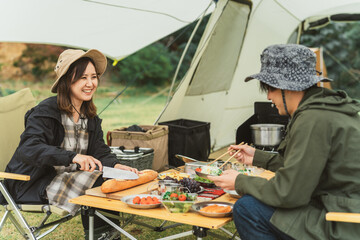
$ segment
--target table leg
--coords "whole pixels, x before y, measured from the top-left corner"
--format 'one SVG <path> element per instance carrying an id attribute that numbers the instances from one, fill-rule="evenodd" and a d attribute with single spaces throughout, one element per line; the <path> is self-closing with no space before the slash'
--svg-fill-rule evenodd
<path id="1" fill-rule="evenodd" d="M 88 214 L 89 212 L 89 240 L 94 240 L 94 217 L 95 209 L 91 208 L 90 207 Z"/>
<path id="2" fill-rule="evenodd" d="M 120 232 L 130 239 L 132 240 L 136 240 L 136 238 L 135 238 L 130 234 L 120 227 L 118 226 L 110 220 L 103 215 L 97 211 L 95 211 L 95 215 L 96 215 L 104 221 Z"/>

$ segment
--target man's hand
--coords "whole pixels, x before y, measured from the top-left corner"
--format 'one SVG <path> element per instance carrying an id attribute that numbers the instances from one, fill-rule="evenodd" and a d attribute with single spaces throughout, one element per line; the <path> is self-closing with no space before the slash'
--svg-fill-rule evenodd
<path id="1" fill-rule="evenodd" d="M 139 173 L 138 169 L 129 167 L 129 166 L 124 165 L 120 164 L 117 164 L 113 167 L 115 168 L 129 171 L 133 172 L 137 174 L 139 174 Z"/>
<path id="2" fill-rule="evenodd" d="M 100 161 L 93 157 L 88 155 L 77 154 L 73 159 L 72 162 L 74 163 L 78 163 L 80 166 L 80 170 L 93 172 L 96 168 L 96 165 L 98 165 L 100 171 L 102 171 L 102 164 Z"/>
<path id="3" fill-rule="evenodd" d="M 214 182 L 215 184 L 215 185 L 227 190 L 234 190 L 235 188 L 235 182 L 236 178 L 239 173 L 238 171 L 232 169 L 224 171 L 220 176 L 208 176 L 208 179 Z"/>
<path id="4" fill-rule="evenodd" d="M 248 165 L 252 165 L 255 151 L 255 148 L 251 147 L 247 145 L 229 145 L 231 146 L 227 149 L 230 150 L 236 150 L 229 153 L 230 157 L 231 156 L 237 152 L 235 151 L 242 150 L 233 157 L 236 159 L 241 163 Z"/>

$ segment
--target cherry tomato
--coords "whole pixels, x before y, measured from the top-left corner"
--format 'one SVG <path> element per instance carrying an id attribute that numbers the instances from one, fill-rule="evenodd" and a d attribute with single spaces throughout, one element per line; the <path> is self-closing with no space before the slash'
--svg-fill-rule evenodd
<path id="1" fill-rule="evenodd" d="M 185 201 L 186 199 L 186 195 L 182 194 L 179 196 L 179 201 Z"/>
<path id="2" fill-rule="evenodd" d="M 170 198 L 178 198 L 178 194 L 176 193 L 171 193 Z"/>
<path id="3" fill-rule="evenodd" d="M 144 197 L 142 198 L 141 199 L 140 204 L 146 204 L 146 198 Z"/>
<path id="4" fill-rule="evenodd" d="M 133 199 L 133 204 L 140 204 L 140 198 L 141 197 L 137 196 Z"/>
<path id="5" fill-rule="evenodd" d="M 195 171 L 200 172 L 201 172 L 201 168 L 196 168 Z"/>

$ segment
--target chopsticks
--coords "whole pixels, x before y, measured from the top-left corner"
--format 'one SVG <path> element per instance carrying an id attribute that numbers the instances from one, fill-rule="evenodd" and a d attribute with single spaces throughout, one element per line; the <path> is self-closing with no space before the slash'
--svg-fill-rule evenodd
<path id="1" fill-rule="evenodd" d="M 229 150 L 214 160 L 207 164 L 207 166 L 208 166 L 215 162 L 224 156 L 230 153 L 232 150 Z M 243 143 L 245 142 L 241 142 L 241 143 L 237 145 L 239 146 L 245 144 Z M 228 159 L 227 161 L 231 159 L 232 158 Z"/>
<path id="2" fill-rule="evenodd" d="M 220 169 L 228 162 L 237 154 L 242 150 L 240 149 L 237 151 L 229 158 L 220 166 L 219 167 Z M 239 146 L 244 144 L 244 142 L 243 142 L 239 144 Z"/>

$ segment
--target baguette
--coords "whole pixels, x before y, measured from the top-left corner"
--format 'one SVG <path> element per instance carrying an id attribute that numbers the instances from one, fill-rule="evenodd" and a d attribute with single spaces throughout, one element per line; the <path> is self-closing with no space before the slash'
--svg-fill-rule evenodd
<path id="1" fill-rule="evenodd" d="M 157 171 L 151 170 L 144 170 L 139 172 L 139 178 L 135 180 L 114 179 L 107 180 L 103 183 L 101 187 L 101 191 L 104 193 L 108 193 L 120 191 L 126 189 L 142 184 L 149 182 L 155 179 L 158 175 Z"/>

